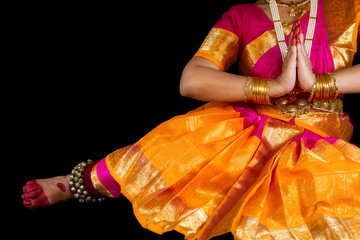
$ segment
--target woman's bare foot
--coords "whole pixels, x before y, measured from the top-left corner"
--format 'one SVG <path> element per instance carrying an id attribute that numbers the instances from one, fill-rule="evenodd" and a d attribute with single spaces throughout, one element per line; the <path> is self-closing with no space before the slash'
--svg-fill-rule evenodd
<path id="1" fill-rule="evenodd" d="M 73 195 L 69 189 L 70 175 L 65 176 L 60 176 L 52 178 L 44 179 L 30 180 L 32 181 L 27 182 L 23 189 L 24 194 L 22 196 L 24 206 L 31 209 L 36 208 L 42 207 L 46 207 L 60 202 L 69 200 L 73 198 Z"/>

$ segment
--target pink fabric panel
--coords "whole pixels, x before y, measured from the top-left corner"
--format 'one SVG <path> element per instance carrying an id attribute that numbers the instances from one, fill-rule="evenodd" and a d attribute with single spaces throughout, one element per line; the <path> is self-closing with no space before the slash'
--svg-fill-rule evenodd
<path id="1" fill-rule="evenodd" d="M 245 129 L 251 126 L 255 126 L 254 127 L 251 134 L 253 136 L 259 137 L 257 138 L 262 139 L 262 134 L 265 128 L 266 123 L 268 119 L 268 117 L 257 113 L 257 112 L 248 106 L 244 104 L 233 104 L 233 107 L 236 112 L 240 112 L 240 118 L 244 118 L 243 128 Z"/>
<path id="2" fill-rule="evenodd" d="M 304 132 L 295 139 L 293 141 L 300 143 L 300 140 L 304 140 L 303 141 L 306 147 L 307 148 L 311 150 L 315 146 L 318 141 L 323 140 L 327 141 L 328 143 L 333 144 L 340 139 L 328 137 L 322 137 L 319 135 L 314 133 L 307 129 L 305 129 Z"/>
<path id="3" fill-rule="evenodd" d="M 122 195 L 120 186 L 115 180 L 110 173 L 107 167 L 105 158 L 104 160 L 103 158 L 97 165 L 96 170 L 97 175 L 99 180 L 104 187 L 108 190 L 113 197 L 119 197 Z"/>
<path id="4" fill-rule="evenodd" d="M 314 37 L 311 52 L 310 60 L 315 73 L 319 73 L 334 72 L 334 63 L 328 43 L 325 21 L 323 6 L 323 0 L 318 0 L 318 11 Z M 267 78 L 275 78 L 281 74 L 281 67 L 283 63 L 279 46 L 277 45 L 265 53 L 256 63 L 252 71 L 252 76 L 255 76 Z M 262 25 L 256 20 L 250 25 L 249 30 L 256 28 L 260 28 L 263 32 L 274 29 L 273 23 L 261 9 L 254 4 L 253 5 L 254 9 L 256 9 L 256 13 L 255 10 L 251 13 L 259 15 L 259 19 L 267 22 L 268 24 L 261 23 Z M 304 33 L 306 34 L 310 11 L 301 19 L 301 23 Z M 288 35 L 285 40 L 288 46 L 290 35 Z M 268 29 L 269 24 L 272 26 Z"/>
<path id="5" fill-rule="evenodd" d="M 328 42 L 326 28 L 325 23 L 325 19 L 323 5 L 323 0 L 318 0 L 318 9 L 316 23 L 315 32 L 313 40 L 312 49 L 310 59 L 315 73 L 319 73 L 320 74 L 328 72 L 334 72 L 334 63 Z M 310 10 L 302 20 L 301 23 L 305 34 L 306 32 L 309 19 Z"/>

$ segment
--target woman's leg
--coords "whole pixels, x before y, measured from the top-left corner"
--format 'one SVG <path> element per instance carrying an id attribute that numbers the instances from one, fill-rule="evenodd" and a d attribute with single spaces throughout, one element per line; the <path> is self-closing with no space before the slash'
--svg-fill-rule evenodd
<path id="1" fill-rule="evenodd" d="M 50 206 L 60 202 L 69 200 L 73 198 L 73 195 L 69 188 L 70 178 L 70 174 L 65 176 L 58 176 L 53 178 L 41 179 L 32 180 L 27 182 L 23 189 L 23 193 L 22 197 L 24 206 L 31 209 L 35 208 L 44 207 Z"/>
<path id="2" fill-rule="evenodd" d="M 32 180 L 26 183 L 26 184 L 23 188 L 23 193 L 22 197 L 24 206 L 31 209 L 36 208 L 45 207 L 74 198 L 78 198 L 80 202 L 86 202 L 96 200 L 101 201 L 104 196 L 111 197 L 122 197 L 120 185 L 112 178 L 110 173 L 109 173 L 104 159 L 93 162 L 89 159 L 87 164 L 83 162 L 77 165 L 74 169 L 71 174 L 64 176 L 60 176 L 52 178 Z M 91 175 L 96 176 L 92 179 Z"/>

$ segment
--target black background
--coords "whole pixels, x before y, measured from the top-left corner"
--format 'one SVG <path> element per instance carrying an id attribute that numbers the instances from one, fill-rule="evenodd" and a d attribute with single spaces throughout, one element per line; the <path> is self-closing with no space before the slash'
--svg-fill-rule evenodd
<path id="1" fill-rule="evenodd" d="M 160 236 L 142 228 L 133 215 L 131 205 L 126 199 L 108 199 L 106 203 L 93 205 L 79 205 L 74 200 L 45 209 L 29 210 L 22 207 L 22 187 L 28 180 L 68 174 L 75 164 L 88 158 L 98 159 L 123 146 L 133 143 L 162 122 L 176 115 L 182 114 L 204 103 L 181 97 L 178 89 L 182 70 L 201 44 L 209 30 L 229 7 L 242 1 L 232 1 L 195 3 L 191 1 L 171 2 L 148 2 L 142 3 L 62 3 L 20 4 L 10 8 L 9 29 L 7 50 L 11 52 L 6 65 L 10 71 L 9 87 L 3 88 L 3 94 L 11 94 L 2 101 L 6 112 L 3 131 L 11 134 L 3 136 L 7 139 L 4 173 L 9 173 L 3 181 L 7 187 L 11 181 L 10 198 L 6 192 L 3 197 L 10 200 L 10 209 L 7 223 L 20 230 L 12 233 L 20 237 L 33 236 L 40 239 L 56 237 L 77 238 L 117 237 L 123 239 L 139 238 L 152 239 L 183 239 L 183 235 L 173 232 Z M 360 125 L 360 119 L 356 114 L 359 95 L 347 96 L 345 108 L 349 113 L 355 126 Z M 360 146 L 359 127 L 356 127 L 352 142 Z M 215 239 L 233 239 L 231 233 Z"/>

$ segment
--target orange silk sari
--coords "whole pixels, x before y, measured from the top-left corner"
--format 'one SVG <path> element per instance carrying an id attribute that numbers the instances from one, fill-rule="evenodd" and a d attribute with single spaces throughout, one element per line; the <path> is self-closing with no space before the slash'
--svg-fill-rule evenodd
<path id="1" fill-rule="evenodd" d="M 205 240 L 231 231 L 235 239 L 360 239 L 360 149 L 349 142 L 352 134 L 352 126 L 346 114 L 339 111 L 312 108 L 308 113 L 294 117 L 285 116 L 276 106 L 249 105 L 242 103 L 209 103 L 184 115 L 177 116 L 163 123 L 134 144 L 120 149 L 110 154 L 92 169 L 91 176 L 94 188 L 105 196 L 116 197 L 121 195 L 119 191 L 132 202 L 135 215 L 143 227 L 160 234 L 173 230 L 184 234 L 186 239 L 198 239 Z M 210 33 L 196 55 L 213 61 L 221 70 L 225 70 L 238 59 L 241 73 L 249 76 L 272 77 L 280 73 L 282 61 L 272 23 L 255 4 L 243 4 L 234 7 L 226 13 Z M 311 58 L 315 71 L 320 72 L 332 71 L 350 66 L 356 49 L 356 41 L 359 25 L 359 1 L 341 0 L 319 0 L 319 18 Z M 249 28 L 256 21 L 265 23 L 262 30 Z M 306 26 L 308 14 L 303 15 L 301 21 Z M 291 26 L 284 28 L 287 36 Z M 254 31 L 246 32 L 246 28 Z"/>

